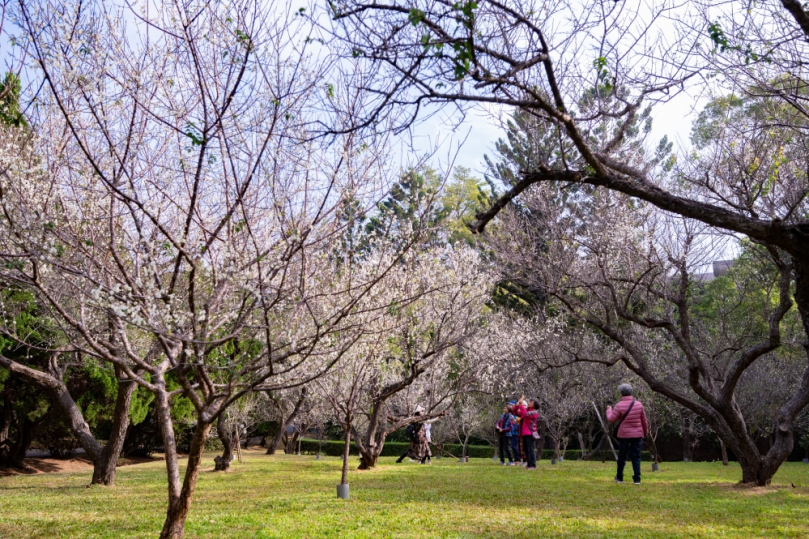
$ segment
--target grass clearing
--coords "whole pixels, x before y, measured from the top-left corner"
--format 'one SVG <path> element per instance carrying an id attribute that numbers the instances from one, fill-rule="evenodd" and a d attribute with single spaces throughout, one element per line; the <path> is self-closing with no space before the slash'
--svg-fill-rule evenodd
<path id="1" fill-rule="evenodd" d="M 502 467 L 490 460 L 478 459 L 464 465 L 449 459 L 438 460 L 431 466 L 412 463 L 394 464 L 394 458 L 382 458 L 379 468 L 366 472 L 350 471 L 351 501 L 335 498 L 341 461 L 331 456 L 317 462 L 313 456 L 268 456 L 250 450 L 243 464 L 234 462 L 231 473 L 202 472 L 186 529 L 186 538 L 252 537 L 261 538 L 435 538 L 450 539 L 515 537 L 596 538 L 720 537 L 737 538 L 809 537 L 809 466 L 799 463 L 785 463 L 770 488 L 739 488 L 735 484 L 741 476 L 738 466 L 722 467 L 720 463 L 663 463 L 661 472 L 651 474 L 649 462 L 643 465 L 644 485 L 613 484 L 614 464 L 595 462 L 565 462 L 554 466 L 542 460 L 536 473 L 516 467 Z M 114 538 L 157 537 L 162 524 L 166 494 L 165 471 L 162 461 L 120 468 L 115 488 L 87 487 L 89 473 L 64 473 L 0 478 L 0 538 Z M 212 464 L 212 454 L 204 462 Z"/>

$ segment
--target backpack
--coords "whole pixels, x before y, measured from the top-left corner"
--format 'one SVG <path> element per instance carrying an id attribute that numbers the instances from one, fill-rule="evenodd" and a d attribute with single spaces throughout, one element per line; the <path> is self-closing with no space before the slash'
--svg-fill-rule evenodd
<path id="1" fill-rule="evenodd" d="M 415 440 L 417 437 L 417 432 L 418 432 L 415 424 L 412 423 L 408 425 L 406 429 L 406 433 L 407 437 L 411 440 Z"/>

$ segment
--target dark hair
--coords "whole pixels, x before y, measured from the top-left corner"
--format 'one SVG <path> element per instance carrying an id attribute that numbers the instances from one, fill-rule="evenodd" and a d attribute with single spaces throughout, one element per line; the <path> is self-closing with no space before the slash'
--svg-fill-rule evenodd
<path id="1" fill-rule="evenodd" d="M 533 409 L 538 410 L 540 406 L 540 404 L 538 400 L 534 399 L 531 402 Z"/>

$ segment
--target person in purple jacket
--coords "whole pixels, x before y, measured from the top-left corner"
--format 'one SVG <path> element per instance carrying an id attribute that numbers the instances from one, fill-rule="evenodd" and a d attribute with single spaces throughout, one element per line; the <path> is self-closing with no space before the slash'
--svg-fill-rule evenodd
<path id="1" fill-rule="evenodd" d="M 606 413 L 607 418 L 610 423 L 619 423 L 617 435 L 619 442 L 619 450 L 615 482 L 623 484 L 623 473 L 628 453 L 631 459 L 633 468 L 633 479 L 635 485 L 641 485 L 641 452 L 643 439 L 648 435 L 648 423 L 643 405 L 633 397 L 633 389 L 631 385 L 624 383 L 617 387 L 622 396 L 621 400 L 617 403 L 614 409 L 608 406 Z"/>

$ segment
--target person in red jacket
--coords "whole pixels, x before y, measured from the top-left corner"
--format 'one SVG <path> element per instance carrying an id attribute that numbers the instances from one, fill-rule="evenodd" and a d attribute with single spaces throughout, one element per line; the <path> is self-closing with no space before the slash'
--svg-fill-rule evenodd
<path id="1" fill-rule="evenodd" d="M 520 425 L 519 430 L 526 458 L 526 469 L 535 470 L 536 466 L 535 446 L 533 434 L 537 429 L 538 413 L 539 403 L 535 400 L 530 401 L 526 410 L 526 400 L 522 396 L 514 408 L 514 414 L 520 418 Z"/>
<path id="2" fill-rule="evenodd" d="M 623 483 L 623 473 L 628 453 L 631 459 L 633 468 L 633 479 L 635 485 L 640 485 L 641 477 L 641 471 L 640 467 L 642 444 L 643 440 L 648 434 L 648 423 L 643 405 L 633 397 L 633 389 L 631 385 L 624 383 L 617 387 L 622 396 L 621 400 L 616 404 L 615 408 L 608 407 L 606 411 L 607 420 L 611 423 L 620 422 L 617 434 L 619 441 L 619 450 L 617 466 L 617 473 L 615 479 L 616 483 Z"/>

